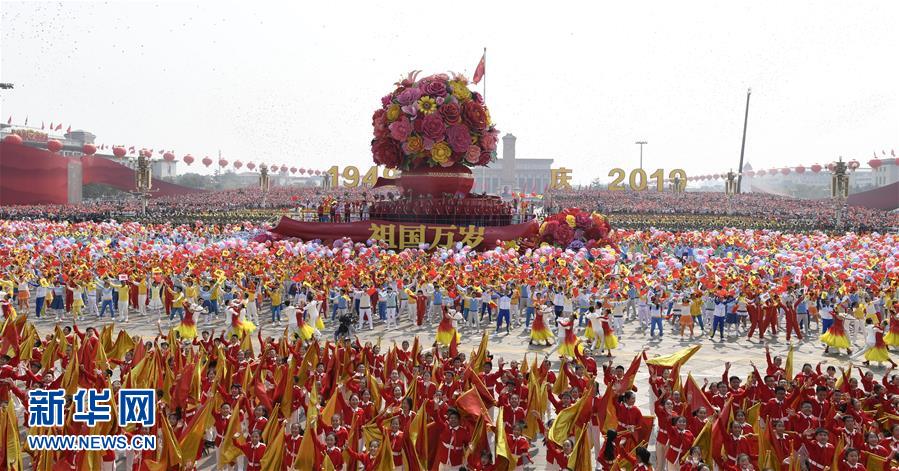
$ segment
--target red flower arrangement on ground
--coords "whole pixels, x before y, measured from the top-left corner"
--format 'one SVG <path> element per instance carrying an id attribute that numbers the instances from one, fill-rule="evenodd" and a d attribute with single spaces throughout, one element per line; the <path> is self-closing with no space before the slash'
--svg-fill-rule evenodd
<path id="1" fill-rule="evenodd" d="M 607 218 L 599 213 L 591 213 L 575 208 L 569 208 L 545 218 L 539 229 L 539 241 L 574 250 L 604 246 L 610 242 L 608 238 L 611 228 Z"/>
<path id="2" fill-rule="evenodd" d="M 457 164 L 469 166 L 485 166 L 495 158 L 498 138 L 498 131 L 491 122 L 489 112 L 484 103 L 483 96 L 469 89 L 467 79 L 460 75 L 434 74 L 416 81 L 419 71 L 410 73 L 402 82 L 396 83 L 397 89 L 381 99 L 382 107 L 375 111 L 372 120 L 374 135 L 371 145 L 374 163 L 390 168 L 406 170 L 434 166 L 450 167 Z"/>

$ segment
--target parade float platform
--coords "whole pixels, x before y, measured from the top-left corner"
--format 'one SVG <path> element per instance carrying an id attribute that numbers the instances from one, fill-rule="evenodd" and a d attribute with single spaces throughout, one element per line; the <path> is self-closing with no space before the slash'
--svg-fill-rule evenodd
<path id="1" fill-rule="evenodd" d="M 348 223 L 304 222 L 283 218 L 271 231 L 272 237 L 294 237 L 306 240 L 320 239 L 326 242 L 348 237 L 355 242 L 379 241 L 394 249 L 452 247 L 460 244 L 479 249 L 489 249 L 506 242 L 537 236 L 539 229 L 537 221 L 516 221 L 513 206 L 497 196 L 471 194 L 475 178 L 470 167 L 487 166 L 496 159 L 497 130 L 491 120 L 482 95 L 468 88 L 467 78 L 457 74 L 436 74 L 420 78 L 416 70 L 394 84 L 395 88 L 381 99 L 381 105 L 372 115 L 373 137 L 371 147 L 374 164 L 402 172 L 398 178 L 379 178 L 373 188 L 394 187 L 400 196 L 375 200 L 368 209 L 368 220 Z"/>
<path id="2" fill-rule="evenodd" d="M 524 223 L 499 226 L 464 226 L 415 222 L 400 222 L 384 220 L 371 220 L 345 223 L 303 222 L 283 216 L 276 226 L 269 232 L 274 239 L 293 238 L 304 240 L 321 240 L 328 243 L 347 237 L 354 242 L 381 241 L 389 248 L 400 250 L 407 248 L 422 248 L 426 243 L 428 248 L 445 247 L 452 247 L 459 243 L 481 250 L 489 250 L 505 242 L 531 237 L 537 234 L 539 226 L 535 219 Z"/>

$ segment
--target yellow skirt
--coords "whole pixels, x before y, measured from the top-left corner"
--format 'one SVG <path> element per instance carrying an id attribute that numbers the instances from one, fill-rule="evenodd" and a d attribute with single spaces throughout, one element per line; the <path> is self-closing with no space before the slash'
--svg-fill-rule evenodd
<path id="1" fill-rule="evenodd" d="M 890 357 L 888 351 L 885 347 L 875 347 L 865 352 L 864 356 L 866 361 L 873 362 L 890 362 Z"/>
<path id="2" fill-rule="evenodd" d="M 888 332 L 884 337 L 884 343 L 885 343 L 889 346 L 899 346 L 899 334 L 891 332 Z"/>
<path id="3" fill-rule="evenodd" d="M 547 345 L 551 344 L 554 339 L 553 333 L 548 328 L 544 327 L 540 329 L 532 329 L 530 334 L 530 338 L 532 342 L 538 344 Z"/>
<path id="4" fill-rule="evenodd" d="M 609 334 L 604 337 L 604 344 L 605 348 L 610 349 L 615 349 L 619 346 L 617 336 L 613 334 Z"/>
<path id="5" fill-rule="evenodd" d="M 835 335 L 830 331 L 829 331 L 819 337 L 820 341 L 831 347 L 841 349 L 849 349 L 851 345 L 848 338 L 845 334 L 843 335 Z"/>
<path id="6" fill-rule="evenodd" d="M 300 339 L 305 341 L 310 340 L 313 336 L 315 331 L 312 327 L 307 324 L 305 324 L 298 329 L 297 333 Z"/>
<path id="7" fill-rule="evenodd" d="M 316 321 L 316 329 L 318 329 L 320 331 L 326 328 L 325 327 L 325 326 L 322 319 L 322 316 L 319 316 Z"/>
<path id="8" fill-rule="evenodd" d="M 436 336 L 436 342 L 444 346 L 448 346 L 452 343 L 453 336 L 455 336 L 457 343 L 461 341 L 461 337 L 455 329 L 451 329 L 449 330 L 438 330 Z"/>
<path id="9" fill-rule="evenodd" d="M 191 325 L 180 323 L 180 324 L 173 329 L 173 330 L 179 334 L 180 338 L 185 339 L 193 339 L 197 337 L 197 330 L 196 325 Z"/>
<path id="10" fill-rule="evenodd" d="M 256 330 L 256 326 L 250 321 L 244 320 L 237 326 L 230 329 L 227 335 L 229 339 L 232 335 L 236 335 L 242 339 L 246 335 L 250 334 Z"/>
<path id="11" fill-rule="evenodd" d="M 585 330 L 584 334 L 586 339 L 589 340 L 596 338 L 596 334 L 592 327 L 588 326 Z"/>
<path id="12" fill-rule="evenodd" d="M 558 347 L 558 352 L 559 356 L 565 356 L 570 358 L 574 358 L 576 356 L 576 352 L 580 354 L 583 350 L 583 345 L 579 342 L 573 344 L 568 342 L 564 342 Z"/>

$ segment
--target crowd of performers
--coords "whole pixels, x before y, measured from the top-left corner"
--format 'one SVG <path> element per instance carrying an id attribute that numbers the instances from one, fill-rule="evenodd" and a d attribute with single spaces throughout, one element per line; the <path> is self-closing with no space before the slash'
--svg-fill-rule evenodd
<path id="1" fill-rule="evenodd" d="M 126 453 L 129 469 L 189 468 L 207 452 L 217 463 L 250 469 L 370 467 L 412 469 L 503 469 L 526 465 L 536 452 L 557 469 L 627 468 L 806 468 L 890 466 L 899 436 L 892 426 L 899 400 L 899 379 L 856 368 L 804 367 L 794 376 L 790 360 L 776 358 L 749 379 L 728 376 L 704 389 L 680 374 L 689 352 L 616 365 L 607 363 L 619 344 L 675 335 L 700 343 L 747 338 L 764 342 L 784 331 L 789 341 L 820 343 L 822 350 L 867 362 L 892 364 L 888 347 L 899 345 L 895 298 L 899 271 L 899 240 L 892 234 L 787 234 L 763 231 L 621 232 L 614 247 L 573 252 L 547 247 L 520 251 L 510 248 L 479 252 L 467 248 L 394 251 L 371 244 L 252 240 L 252 227 L 173 226 L 129 223 L 66 223 L 0 221 L 0 254 L 6 262 L 0 280 L 2 310 L 0 396 L 11 413 L 0 416 L 0 430 L 21 430 L 28 389 L 62 387 L 71 393 L 80 387 L 151 387 L 160 391 L 160 417 L 153 429 L 121 432 L 157 434 L 166 446 L 154 452 Z M 109 467 L 116 454 L 31 452 L 35 469 L 87 469 L 83 460 Z M 488 335 L 507 336 L 514 330 L 528 332 L 535 355 L 510 363 L 489 356 Z M 417 328 L 424 333 L 436 327 L 435 342 L 382 346 L 368 331 Z M 138 338 L 128 327 L 159 322 L 158 338 Z M 483 339 L 475 353 L 459 352 L 460 334 Z M 635 386 L 652 393 L 652 410 L 636 408 Z M 59 433 L 95 432 L 71 420 Z M 635 384 L 643 363 L 650 373 L 649 384 Z M 857 432 L 863 441 L 840 440 Z"/>
<path id="2" fill-rule="evenodd" d="M 701 387 L 685 366 L 699 345 L 662 357 L 648 358 L 646 352 L 618 365 L 580 340 L 509 362 L 491 355 L 486 331 L 474 352 L 460 352 L 452 311 L 445 307 L 434 345 L 423 345 L 418 338 L 389 346 L 355 337 L 335 340 L 306 335 L 313 320 L 299 311 L 291 313 L 298 321 L 265 337 L 250 324 L 220 334 L 204 328 L 199 335 L 182 324 L 153 338 L 141 338 L 107 324 L 99 329 L 63 323 L 44 334 L 6 302 L 0 361 L 0 407 L 9 411 L 0 422 L 4 435 L 26 430 L 29 390 L 64 388 L 69 394 L 80 388 L 155 388 L 159 395 L 157 425 L 151 428 L 90 427 L 70 419 L 58 430 L 28 429 L 27 434 L 156 434 L 161 445 L 156 451 L 66 453 L 28 450 L 33 469 L 112 469 L 117 458 L 132 470 L 193 469 L 204 460 L 226 469 L 522 469 L 542 453 L 549 469 L 742 469 L 860 470 L 893 468 L 899 447 L 899 375 L 857 367 L 804 364 L 794 372 L 792 346 L 786 357 L 772 356 L 765 346 L 767 361 L 744 378 L 732 375 L 726 362 L 720 378 L 705 378 Z M 651 409 L 636 406 L 637 387 L 650 391 Z M 649 381 L 637 383 L 637 372 L 646 369 Z M 549 361 L 552 353 L 559 353 L 559 364 Z M 6 460 L 19 451 L 8 446 Z M 551 306 L 537 311 L 551 317 Z M 233 301 L 228 310 L 241 308 Z"/>

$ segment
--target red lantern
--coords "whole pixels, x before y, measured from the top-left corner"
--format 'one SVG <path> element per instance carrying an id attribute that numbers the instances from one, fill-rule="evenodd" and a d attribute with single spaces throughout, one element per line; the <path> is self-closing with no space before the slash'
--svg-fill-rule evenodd
<path id="1" fill-rule="evenodd" d="M 127 152 L 125 148 L 120 146 L 113 148 L 113 155 L 116 157 L 121 158 L 125 156 Z"/>
<path id="2" fill-rule="evenodd" d="M 883 162 L 879 159 L 874 158 L 876 159 L 869 160 L 868 163 L 871 168 L 876 170 L 878 168 L 882 166 Z"/>
<path id="3" fill-rule="evenodd" d="M 233 166 L 237 169 L 240 169 L 243 165 L 243 163 L 239 160 L 237 160 L 233 162 Z"/>
<path id="4" fill-rule="evenodd" d="M 213 162 L 213 160 L 207 156 L 203 158 L 201 162 L 202 162 L 204 166 L 209 167 Z"/>
<path id="5" fill-rule="evenodd" d="M 854 159 L 849 162 L 848 163 L 848 168 L 851 170 L 855 170 L 859 168 L 860 164 L 857 160 Z"/>
<path id="6" fill-rule="evenodd" d="M 285 165 L 281 165 L 280 170 L 281 173 L 284 173 L 288 171 L 288 167 Z"/>
<path id="7" fill-rule="evenodd" d="M 224 168 L 225 167 L 227 166 L 229 162 L 227 160 L 223 159 L 219 159 L 218 163 L 220 167 Z"/>
<path id="8" fill-rule="evenodd" d="M 321 175 L 321 172 L 319 170 L 315 170 L 314 174 L 317 176 Z"/>
<path id="9" fill-rule="evenodd" d="M 62 149 L 62 144 L 60 141 L 53 139 L 47 141 L 47 149 L 51 152 L 55 153 Z"/>
<path id="10" fill-rule="evenodd" d="M 146 149 L 141 149 L 139 152 L 139 156 L 143 156 L 148 158 L 152 157 L 152 156 L 151 152 Z"/>
<path id="11" fill-rule="evenodd" d="M 799 174 L 803 174 L 804 173 L 806 169 L 803 165 L 800 165 L 795 168 L 795 172 Z"/>
<path id="12" fill-rule="evenodd" d="M 3 138 L 5 143 L 17 144 L 21 144 L 23 143 L 23 139 L 19 135 L 15 134 L 10 134 Z"/>
<path id="13" fill-rule="evenodd" d="M 788 175 L 790 172 L 791 171 L 790 168 L 783 168 L 779 171 L 784 175 Z"/>
<path id="14" fill-rule="evenodd" d="M 250 163 L 247 163 L 247 168 L 251 171 L 252 171 L 256 168 L 256 164 L 252 162 L 248 162 Z"/>
<path id="15" fill-rule="evenodd" d="M 292 167 L 289 169 L 292 174 L 296 174 L 297 170 L 297 168 L 296 167 Z"/>
<path id="16" fill-rule="evenodd" d="M 533 192 L 529 195 L 532 197 L 536 197 L 537 195 L 537 193 L 535 192 Z"/>
<path id="17" fill-rule="evenodd" d="M 97 150 L 96 146 L 88 143 L 83 145 L 83 147 L 82 151 L 84 154 L 89 156 L 95 154 Z"/>
<path id="18" fill-rule="evenodd" d="M 171 162 L 175 161 L 176 157 L 175 156 L 172 152 L 166 152 L 164 153 L 163 154 L 163 159 L 167 161 Z"/>
<path id="19" fill-rule="evenodd" d="M 756 175 L 762 177 L 766 175 L 766 171 L 763 169 L 756 172 Z"/>
<path id="20" fill-rule="evenodd" d="M 303 175 L 306 173 L 306 169 L 304 168 L 300 168 L 299 171 L 300 174 Z"/>
<path id="21" fill-rule="evenodd" d="M 822 170 L 822 166 L 819 164 L 815 164 L 810 167 L 813 173 L 818 173 Z"/>
<path id="22" fill-rule="evenodd" d="M 830 162 L 832 163 L 827 164 L 826 168 L 829 169 L 827 170 L 833 172 L 836 166 L 836 165 L 834 162 Z"/>
<path id="23" fill-rule="evenodd" d="M 748 177 L 752 177 L 756 175 L 756 172 L 754 170 L 750 170 L 745 172 Z"/>
<path id="24" fill-rule="evenodd" d="M 189 154 L 188 154 L 183 157 L 183 160 L 188 166 L 192 164 L 194 161 L 195 160 L 193 156 Z"/>

